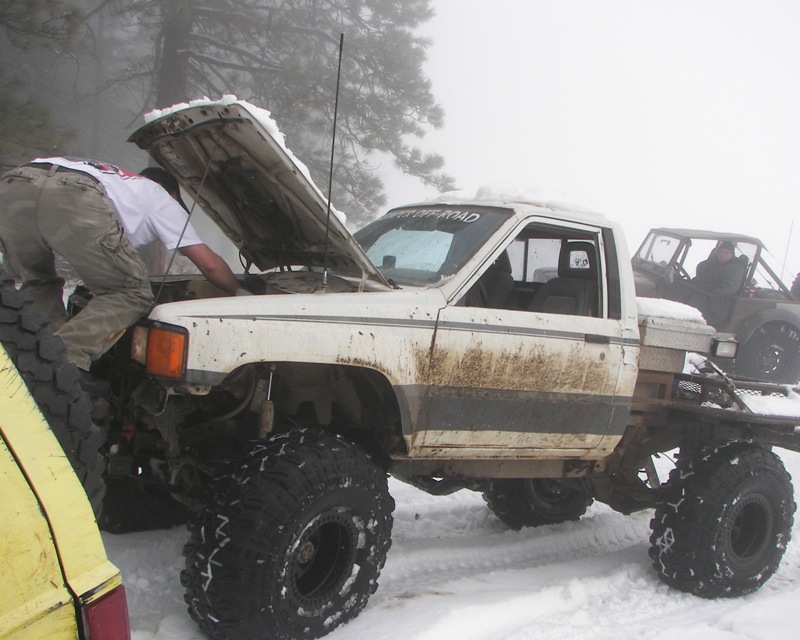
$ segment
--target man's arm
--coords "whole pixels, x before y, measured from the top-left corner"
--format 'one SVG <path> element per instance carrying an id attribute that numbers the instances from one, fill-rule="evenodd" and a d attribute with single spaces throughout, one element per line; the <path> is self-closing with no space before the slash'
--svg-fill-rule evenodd
<path id="1" fill-rule="evenodd" d="M 234 295 L 239 291 L 244 291 L 241 284 L 225 261 L 205 244 L 198 244 L 180 248 L 179 252 L 193 262 L 210 282 L 229 294 Z"/>

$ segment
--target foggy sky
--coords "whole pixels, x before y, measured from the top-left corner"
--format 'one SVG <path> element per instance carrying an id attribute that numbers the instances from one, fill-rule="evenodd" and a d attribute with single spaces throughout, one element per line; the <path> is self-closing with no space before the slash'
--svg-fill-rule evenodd
<path id="1" fill-rule="evenodd" d="M 800 61 L 800 4 L 793 0 L 674 0 L 670 3 L 629 0 L 433 0 L 437 15 L 422 30 L 433 39 L 426 71 L 446 115 L 445 128 L 427 135 L 421 146 L 445 155 L 447 168 L 461 188 L 473 189 L 486 183 L 511 182 L 558 189 L 623 223 L 632 250 L 651 226 L 679 226 L 733 231 L 759 236 L 782 262 L 791 230 L 786 278 L 789 285 L 800 268 L 800 140 L 798 70 Z M 425 198 L 432 191 L 406 178 L 389 180 L 390 206 Z"/>

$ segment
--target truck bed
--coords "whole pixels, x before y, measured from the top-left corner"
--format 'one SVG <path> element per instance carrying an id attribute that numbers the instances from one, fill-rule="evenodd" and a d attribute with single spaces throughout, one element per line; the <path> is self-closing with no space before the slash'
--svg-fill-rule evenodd
<path id="1" fill-rule="evenodd" d="M 800 451 L 800 385 L 782 385 L 730 378 L 720 372 L 712 371 L 708 373 L 672 373 L 660 371 L 640 371 L 633 408 L 633 423 L 673 425 L 682 423 L 703 424 L 721 430 L 731 427 L 754 441 Z"/>
<path id="2" fill-rule="evenodd" d="M 800 386 L 783 385 L 733 379 L 711 375 L 677 374 L 673 385 L 672 402 L 681 409 L 696 412 L 708 412 L 717 415 L 720 410 L 726 411 L 726 420 L 738 420 L 796 425 L 800 424 Z"/>

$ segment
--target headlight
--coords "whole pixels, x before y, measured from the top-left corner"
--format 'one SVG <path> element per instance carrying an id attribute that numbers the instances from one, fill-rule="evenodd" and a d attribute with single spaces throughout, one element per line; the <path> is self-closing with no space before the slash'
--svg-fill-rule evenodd
<path id="1" fill-rule="evenodd" d="M 736 357 L 738 348 L 738 342 L 731 336 L 718 335 L 712 342 L 712 355 L 721 358 L 732 358 Z"/>

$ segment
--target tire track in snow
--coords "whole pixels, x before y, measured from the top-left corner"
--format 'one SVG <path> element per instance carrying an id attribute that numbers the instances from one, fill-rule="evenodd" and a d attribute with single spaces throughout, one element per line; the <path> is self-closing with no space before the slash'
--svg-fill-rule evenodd
<path id="1" fill-rule="evenodd" d="M 647 555 L 650 511 L 624 516 L 598 504 L 581 521 L 514 532 L 506 530 L 492 517 L 480 512 L 488 508 L 463 497 L 460 503 L 443 503 L 439 509 L 418 504 L 416 510 L 398 509 L 398 533 L 380 581 L 380 587 L 361 616 L 330 636 L 332 640 L 374 640 L 376 629 L 381 629 L 382 640 L 435 640 L 457 637 L 463 640 L 617 640 L 630 638 L 660 640 L 722 640 L 763 638 L 749 611 L 758 611 L 760 597 L 770 597 L 770 586 L 746 599 L 706 600 L 672 590 L 657 579 Z M 438 536 L 433 524 L 438 514 L 445 522 L 454 518 L 456 508 L 463 514 L 462 526 L 458 533 L 448 529 L 447 537 Z M 414 511 L 426 514 L 421 524 Z M 790 566 L 788 580 L 796 574 Z"/>
<path id="2" fill-rule="evenodd" d="M 450 499 L 411 494 L 409 489 L 392 488 L 397 500 L 395 545 L 390 551 L 378 590 L 361 617 L 331 635 L 331 640 L 371 640 L 379 628 L 383 640 L 439 640 L 458 636 L 462 640 L 617 640 L 630 638 L 657 640 L 748 640 L 773 637 L 768 630 L 773 622 L 766 613 L 774 599 L 785 600 L 790 609 L 800 592 L 800 586 L 795 581 L 800 571 L 791 560 L 797 556 L 792 547 L 775 577 L 762 590 L 743 599 L 705 600 L 670 589 L 655 576 L 648 556 L 650 511 L 624 516 L 603 505 L 594 505 L 581 521 L 513 532 L 502 527 L 476 493 L 461 492 Z"/>
<path id="3" fill-rule="evenodd" d="M 580 522 L 514 532 L 506 529 L 489 511 L 479 495 L 465 491 L 437 498 L 391 480 L 390 488 L 396 500 L 394 542 L 377 591 L 360 617 L 325 637 L 334 640 L 610 640 L 769 640 L 794 637 L 800 622 L 800 518 L 796 518 L 792 541 L 776 575 L 756 594 L 732 600 L 703 600 L 668 589 L 654 574 L 647 556 L 649 512 L 624 517 L 601 505 L 594 505 Z M 171 530 L 120 535 L 102 534 L 110 556 L 121 568 L 126 582 L 134 640 L 201 640 L 204 636 L 188 617 L 177 574 L 184 563 L 180 551 L 187 535 L 182 528 Z M 780 451 L 797 484 L 800 477 L 800 454 Z"/>
<path id="4" fill-rule="evenodd" d="M 610 553 L 640 545 L 641 562 L 649 566 L 646 547 L 649 536 L 650 511 L 626 516 L 615 513 L 603 505 L 594 505 L 580 521 L 514 531 L 509 530 L 492 515 L 477 493 L 475 500 L 465 497 L 439 504 L 424 499 L 410 511 L 400 502 L 405 496 L 396 496 L 398 507 L 395 514 L 395 530 L 393 541 L 374 601 L 382 602 L 394 598 L 408 597 L 417 590 L 437 589 L 443 574 L 451 580 L 481 572 L 494 572 L 507 569 L 532 568 Z M 456 518 L 462 525 L 459 529 L 451 526 Z"/>

